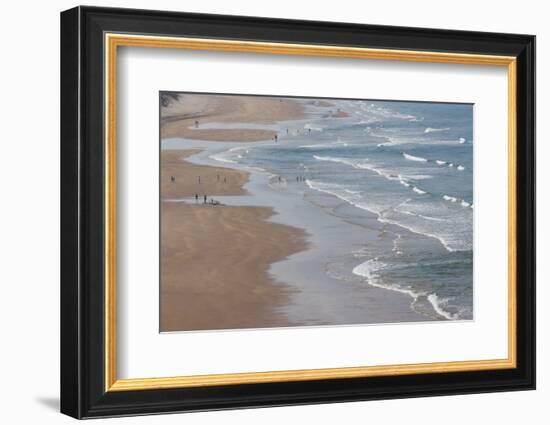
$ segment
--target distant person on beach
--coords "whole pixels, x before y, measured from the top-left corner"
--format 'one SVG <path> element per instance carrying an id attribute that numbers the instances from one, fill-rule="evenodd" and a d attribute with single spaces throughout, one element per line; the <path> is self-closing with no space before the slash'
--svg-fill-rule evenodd
<path id="1" fill-rule="evenodd" d="M 198 128 L 199 126 L 199 121 L 197 120 L 195 120 L 195 128 Z"/>
<path id="2" fill-rule="evenodd" d="M 201 184 L 201 179 L 199 175 L 198 178 L 198 183 Z"/>
<path id="3" fill-rule="evenodd" d="M 289 130 L 287 127 L 286 132 L 287 136 L 289 134 Z"/>
<path id="4" fill-rule="evenodd" d="M 205 193 L 204 198 L 204 204 L 208 203 L 207 202 L 207 196 Z"/>
<path id="5" fill-rule="evenodd" d="M 171 176 L 171 182 L 175 182 L 175 177 L 173 176 Z"/>
<path id="6" fill-rule="evenodd" d="M 198 202 L 198 194 L 195 194 L 195 201 Z"/>
<path id="7" fill-rule="evenodd" d="M 278 136 L 276 133 L 274 137 L 275 142 L 279 141 L 278 140 Z"/>
<path id="8" fill-rule="evenodd" d="M 228 182 L 226 181 L 226 177 L 224 177 L 224 183 Z"/>
<path id="9" fill-rule="evenodd" d="M 217 181 L 221 180 L 220 179 L 219 173 L 217 176 Z"/>
<path id="10" fill-rule="evenodd" d="M 308 128 L 308 134 L 311 134 L 311 128 Z"/>

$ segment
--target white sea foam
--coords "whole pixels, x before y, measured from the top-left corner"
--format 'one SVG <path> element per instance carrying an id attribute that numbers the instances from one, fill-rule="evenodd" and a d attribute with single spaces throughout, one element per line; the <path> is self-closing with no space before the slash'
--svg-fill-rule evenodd
<path id="1" fill-rule="evenodd" d="M 361 160 L 356 160 L 345 158 L 338 157 L 322 156 L 314 155 L 313 158 L 320 161 L 327 161 L 345 164 L 351 166 L 355 168 L 359 168 L 364 169 L 366 168 L 363 161 L 368 161 L 368 158 L 364 158 Z"/>
<path id="2" fill-rule="evenodd" d="M 400 184 L 401 184 L 406 187 L 411 187 L 411 185 L 406 179 L 400 178 L 399 180 Z"/>
<path id="3" fill-rule="evenodd" d="M 423 293 L 417 293 L 409 289 L 402 288 L 396 285 L 381 284 L 379 276 L 377 273 L 387 267 L 387 264 L 380 261 L 376 258 L 373 259 L 370 259 L 360 264 L 353 268 L 352 273 L 365 279 L 368 284 L 374 287 L 390 290 L 408 295 L 412 297 L 413 301 L 411 305 L 415 303 L 419 295 L 426 295 Z"/>
<path id="4" fill-rule="evenodd" d="M 426 220 L 439 222 L 443 222 L 447 221 L 447 220 L 439 218 L 428 216 L 421 214 L 416 214 L 410 211 L 403 210 L 401 209 L 397 209 L 397 206 L 395 210 L 406 215 L 408 215 L 422 218 Z"/>
<path id="5" fill-rule="evenodd" d="M 417 228 L 399 221 L 388 218 L 384 215 L 385 208 L 375 208 L 374 206 L 366 204 L 358 192 L 351 193 L 347 192 L 343 186 L 333 183 L 327 183 L 306 179 L 307 186 L 312 189 L 335 196 L 340 199 L 355 207 L 369 212 L 375 214 L 380 222 L 393 224 L 409 230 L 409 231 L 439 240 L 445 249 L 450 252 L 452 252 L 463 249 L 459 247 L 452 247 L 449 242 L 439 235 L 423 231 Z"/>
<path id="6" fill-rule="evenodd" d="M 229 163 L 235 164 L 237 162 L 228 158 L 222 153 L 223 154 L 214 154 L 209 156 L 209 158 L 220 162 Z"/>
<path id="7" fill-rule="evenodd" d="M 473 208 L 473 204 L 463 199 L 456 197 L 448 195 L 443 195 L 443 199 L 450 202 L 459 204 L 463 207 L 468 208 Z"/>
<path id="8" fill-rule="evenodd" d="M 447 298 L 440 298 L 434 293 L 427 295 L 428 300 L 436 312 L 440 315 L 444 317 L 449 320 L 454 320 L 458 318 L 458 314 L 453 314 L 446 311 L 442 308 L 448 303 L 449 299 Z"/>
<path id="9" fill-rule="evenodd" d="M 421 162 L 425 162 L 429 161 L 425 158 L 419 157 L 417 157 L 404 152 L 402 153 L 405 159 L 413 161 Z"/>
<path id="10" fill-rule="evenodd" d="M 427 192 L 422 190 L 415 186 L 413 186 L 412 190 L 417 193 L 423 195 L 427 193 Z"/>
<path id="11" fill-rule="evenodd" d="M 385 263 L 376 258 L 365 261 L 353 268 L 352 273 L 365 279 L 366 283 L 374 287 L 393 291 L 409 295 L 413 300 L 411 303 L 411 307 L 417 303 L 419 297 L 426 297 L 432 307 L 437 314 L 449 320 L 456 320 L 459 314 L 455 314 L 445 311 L 444 307 L 446 306 L 449 300 L 448 298 L 440 298 L 434 293 L 428 293 L 424 291 L 418 291 L 416 292 L 408 288 L 403 288 L 394 284 L 386 284 L 382 283 L 378 272 L 382 271 L 389 266 Z"/>
<path id="12" fill-rule="evenodd" d="M 466 139 L 461 137 L 460 139 L 459 137 L 459 142 L 460 144 L 464 144 L 466 141 Z"/>
<path id="13" fill-rule="evenodd" d="M 447 131 L 450 129 L 448 128 L 435 128 L 427 127 L 424 132 L 426 133 L 439 132 L 443 131 Z"/>
<path id="14" fill-rule="evenodd" d="M 364 158 L 360 160 L 355 160 L 347 158 L 314 155 L 315 160 L 326 161 L 345 164 L 357 169 L 363 169 L 371 171 L 391 181 L 396 181 L 405 187 L 410 188 L 416 193 L 422 195 L 428 194 L 427 192 L 413 185 L 409 180 L 420 180 L 433 178 L 429 175 L 424 175 L 404 176 L 400 174 L 396 174 L 370 164 L 368 158 Z"/>
<path id="15" fill-rule="evenodd" d="M 441 160 L 435 160 L 436 164 L 444 166 L 446 165 L 447 166 L 450 168 L 454 168 L 458 170 L 459 171 L 463 171 L 465 170 L 465 166 L 464 165 L 456 164 L 454 163 Z"/>
<path id="16" fill-rule="evenodd" d="M 363 103 L 359 105 L 359 109 L 349 110 L 349 104 L 346 112 L 350 112 L 355 115 L 361 117 L 360 123 L 364 124 L 368 124 L 380 121 L 385 121 L 391 119 L 398 119 L 412 121 L 421 121 L 423 118 L 408 114 L 404 114 L 391 109 L 391 108 L 373 104 Z"/>

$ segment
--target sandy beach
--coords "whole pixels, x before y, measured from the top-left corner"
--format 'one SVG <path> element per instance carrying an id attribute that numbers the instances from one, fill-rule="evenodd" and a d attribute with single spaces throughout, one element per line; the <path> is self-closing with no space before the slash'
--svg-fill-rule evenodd
<path id="1" fill-rule="evenodd" d="M 277 309 L 288 301 L 289 287 L 280 282 L 276 282 L 267 272 L 269 265 L 306 248 L 304 230 L 265 221 L 274 214 L 272 208 L 211 205 L 203 203 L 203 196 L 238 195 L 245 193 L 243 186 L 248 180 L 248 173 L 220 167 L 200 166 L 186 162 L 185 158 L 198 150 L 172 151 L 162 151 L 161 199 L 194 196 L 198 191 L 201 198 L 197 205 L 163 202 L 161 208 L 161 310 L 160 331 L 196 330 L 288 326 L 286 316 L 277 313 Z M 199 185 L 198 176 L 202 179 Z"/>
<path id="2" fill-rule="evenodd" d="M 242 186 L 248 181 L 248 173 L 223 167 L 212 167 L 196 165 L 185 161 L 185 158 L 201 151 L 198 149 L 189 149 L 187 150 L 170 150 L 162 151 L 161 156 L 161 199 L 190 197 L 198 194 L 202 199 L 205 194 L 209 197 L 213 196 L 228 195 L 241 195 L 246 193 Z"/>
<path id="3" fill-rule="evenodd" d="M 163 109 L 161 120 L 161 139 L 175 137 L 202 140 L 235 141 L 241 142 L 265 140 L 273 138 L 276 133 L 274 131 L 257 129 L 201 129 L 201 125 L 214 122 L 233 123 L 270 123 L 278 121 L 301 119 L 305 117 L 303 107 L 299 104 L 290 100 L 266 97 L 203 96 L 192 94 L 180 94 L 178 101 L 173 101 Z"/>

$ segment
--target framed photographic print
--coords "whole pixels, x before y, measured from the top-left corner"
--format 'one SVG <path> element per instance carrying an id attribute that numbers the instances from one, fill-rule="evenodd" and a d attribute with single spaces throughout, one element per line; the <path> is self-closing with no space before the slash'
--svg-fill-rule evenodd
<path id="1" fill-rule="evenodd" d="M 535 388 L 535 120 L 535 36 L 119 9 L 79 7 L 61 13 L 61 189 L 62 193 L 61 366 L 61 412 L 81 418 L 531 389 Z"/>

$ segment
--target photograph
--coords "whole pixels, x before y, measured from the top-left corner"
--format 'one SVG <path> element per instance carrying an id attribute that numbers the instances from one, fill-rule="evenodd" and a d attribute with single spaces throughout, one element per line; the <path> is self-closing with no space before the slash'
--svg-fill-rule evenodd
<path id="1" fill-rule="evenodd" d="M 354 99 L 165 91 L 159 92 L 160 210 L 160 332 L 354 325 L 473 320 L 473 278 L 474 142 L 473 120 L 475 104 L 414 101 L 394 99 Z"/>

